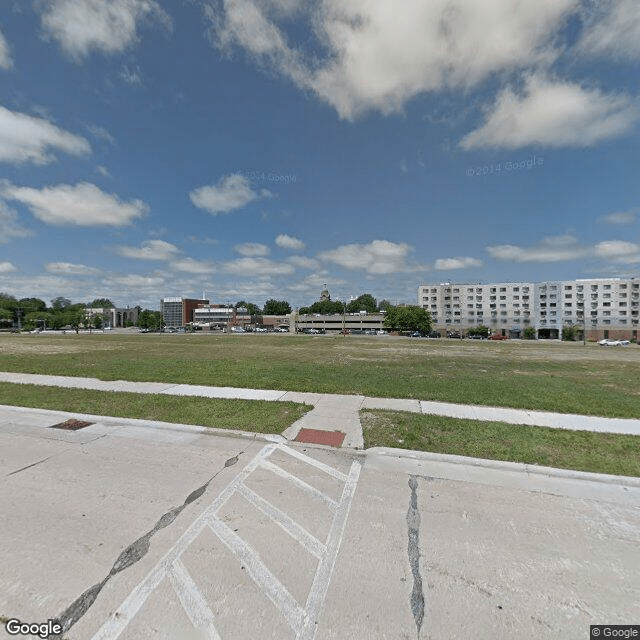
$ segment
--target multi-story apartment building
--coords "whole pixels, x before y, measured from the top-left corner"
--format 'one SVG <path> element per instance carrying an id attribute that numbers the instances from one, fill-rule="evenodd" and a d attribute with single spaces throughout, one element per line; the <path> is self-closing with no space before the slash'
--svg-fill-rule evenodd
<path id="1" fill-rule="evenodd" d="M 562 281 L 479 284 L 446 283 L 421 285 L 418 289 L 418 305 L 430 311 L 435 329 L 447 331 L 464 331 L 475 326 L 486 325 L 494 332 L 513 337 L 521 337 L 526 327 L 534 327 L 537 337 L 560 338 L 563 326 L 575 326 L 581 331 L 585 330 L 588 340 L 603 337 L 622 337 L 636 340 L 637 336 L 640 302 L 640 278 L 611 278 Z"/>

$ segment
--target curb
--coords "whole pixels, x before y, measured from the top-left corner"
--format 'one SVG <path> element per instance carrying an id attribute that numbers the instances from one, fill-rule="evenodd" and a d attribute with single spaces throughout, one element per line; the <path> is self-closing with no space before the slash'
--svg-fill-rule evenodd
<path id="1" fill-rule="evenodd" d="M 0 405 L 0 412 L 4 409 L 26 413 L 35 411 L 57 417 L 78 418 L 109 426 L 141 426 L 166 430 L 183 431 L 204 435 L 229 437 L 280 443 L 288 442 L 287 438 L 277 434 L 268 434 L 194 425 L 121 417 L 106 416 L 37 408 L 6 405 Z"/>
<path id="2" fill-rule="evenodd" d="M 373 447 L 364 451 L 366 454 L 377 455 L 384 457 L 429 462 L 441 462 L 460 465 L 473 466 L 493 470 L 517 472 L 563 479 L 583 480 L 613 485 L 621 485 L 640 488 L 640 477 L 628 476 L 621 476 L 548 467 L 507 461 L 499 461 L 446 454 L 382 447 Z"/>

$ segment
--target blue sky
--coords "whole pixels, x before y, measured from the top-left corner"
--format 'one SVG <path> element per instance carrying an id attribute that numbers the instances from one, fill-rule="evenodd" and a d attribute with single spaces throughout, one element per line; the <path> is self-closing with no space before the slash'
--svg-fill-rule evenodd
<path id="1" fill-rule="evenodd" d="M 413 302 L 420 283 L 516 281 L 640 275 L 639 121 L 640 5 L 636 0 L 406 0 L 400 13 L 396 0 L 82 0 L 4 1 L 0 9 L 0 290 L 18 297 L 66 297 L 80 303 L 107 296 L 117 304 L 158 308 L 161 296 L 206 296 L 217 303 L 286 299 L 295 307 L 316 301 L 325 282 L 335 300 L 367 293 L 396 302 Z"/>

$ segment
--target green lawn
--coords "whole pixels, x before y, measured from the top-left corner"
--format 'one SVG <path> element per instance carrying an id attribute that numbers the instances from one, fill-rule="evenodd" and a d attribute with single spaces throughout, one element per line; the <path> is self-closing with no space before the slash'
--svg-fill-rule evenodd
<path id="1" fill-rule="evenodd" d="M 0 335 L 0 370 L 117 379 L 366 395 L 371 396 L 409 398 L 608 416 L 640 418 L 640 348 L 635 345 L 625 348 L 604 348 L 594 345 L 524 342 L 499 343 L 475 341 L 432 340 L 386 337 L 258 335 L 163 335 L 155 334 L 31 335 Z"/>
<path id="2" fill-rule="evenodd" d="M 276 402 L 245 400 L 213 399 L 194 397 L 171 396 L 159 394 L 141 394 L 121 392 L 111 392 L 6 383 L 0 383 L 0 404 L 58 410 L 75 413 L 134 418 L 271 434 L 279 434 L 313 407 L 290 402 Z"/>
<path id="3" fill-rule="evenodd" d="M 495 460 L 518 462 L 551 467 L 626 476 L 640 476 L 640 436 L 597 433 L 458 419 L 396 411 L 368 410 L 361 412 L 365 448 L 378 446 L 417 450 Z"/>

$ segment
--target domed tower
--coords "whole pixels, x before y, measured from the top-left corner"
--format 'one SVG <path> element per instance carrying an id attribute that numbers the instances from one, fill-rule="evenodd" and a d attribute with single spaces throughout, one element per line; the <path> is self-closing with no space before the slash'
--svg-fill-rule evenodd
<path id="1" fill-rule="evenodd" d="M 325 282 L 324 284 L 324 288 L 321 293 L 320 296 L 320 300 L 321 302 L 325 301 L 329 301 L 331 300 L 330 295 Z"/>

